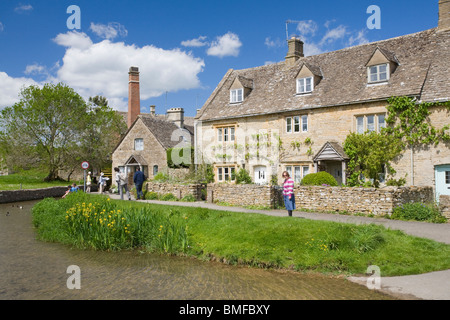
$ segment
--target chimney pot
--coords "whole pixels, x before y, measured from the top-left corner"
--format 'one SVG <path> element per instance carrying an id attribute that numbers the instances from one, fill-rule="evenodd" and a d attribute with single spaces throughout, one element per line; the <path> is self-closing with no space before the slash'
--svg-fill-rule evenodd
<path id="1" fill-rule="evenodd" d="M 172 108 L 167 111 L 168 115 L 168 120 L 171 121 L 180 128 L 183 128 L 184 124 L 184 109 L 182 108 Z"/>
<path id="2" fill-rule="evenodd" d="M 130 67 L 129 72 L 129 86 L 128 109 L 128 117 L 127 121 L 128 127 L 129 129 L 140 114 L 140 95 L 139 72 L 139 67 Z"/>

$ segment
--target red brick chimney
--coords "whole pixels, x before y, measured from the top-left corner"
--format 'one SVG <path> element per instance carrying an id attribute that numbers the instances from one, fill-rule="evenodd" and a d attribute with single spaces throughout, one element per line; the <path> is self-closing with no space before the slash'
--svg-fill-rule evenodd
<path id="1" fill-rule="evenodd" d="M 139 68 L 135 67 L 130 67 L 129 72 L 129 86 L 128 109 L 128 119 L 127 123 L 129 129 L 131 126 L 137 118 L 140 113 L 140 95 L 139 72 Z"/>

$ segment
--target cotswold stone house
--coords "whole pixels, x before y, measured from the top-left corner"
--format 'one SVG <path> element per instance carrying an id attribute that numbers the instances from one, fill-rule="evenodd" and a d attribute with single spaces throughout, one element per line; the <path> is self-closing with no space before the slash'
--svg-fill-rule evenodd
<path id="1" fill-rule="evenodd" d="M 286 169 L 298 183 L 308 173 L 326 171 L 333 175 L 339 183 L 345 183 L 348 158 L 343 149 L 343 143 L 350 132 L 378 131 L 385 126 L 387 99 L 393 96 L 409 96 L 421 101 L 448 101 L 450 97 L 450 0 L 440 0 L 439 5 L 439 27 L 413 34 L 307 57 L 303 56 L 303 42 L 295 38 L 288 40 L 288 53 L 283 62 L 242 70 L 229 70 L 196 116 L 195 133 L 196 163 L 209 162 L 214 165 L 216 182 L 231 181 L 239 168 L 248 169 L 255 183 L 266 183 L 273 179 L 281 181 L 281 173 Z M 450 144 L 441 144 L 436 148 L 432 147 L 412 153 L 406 149 L 394 167 L 397 172 L 396 178 L 407 177 L 408 184 L 422 186 L 435 186 L 437 194 L 450 194 Z M 434 127 L 441 128 L 450 122 L 450 114 L 443 108 L 434 108 L 430 117 Z"/>
<path id="2" fill-rule="evenodd" d="M 131 66 L 129 74 L 129 104 L 127 116 L 129 129 L 112 153 L 112 166 L 120 168 L 121 172 L 134 173 L 139 167 L 149 179 L 153 178 L 160 171 L 166 172 L 168 168 L 167 161 L 167 149 L 177 147 L 182 147 L 193 144 L 193 118 L 185 117 L 183 108 L 173 108 L 168 110 L 166 114 L 156 114 L 156 106 L 150 106 L 150 113 L 141 114 L 140 109 L 139 78 L 139 69 Z M 115 175 L 113 171 L 113 181 L 115 181 Z"/>

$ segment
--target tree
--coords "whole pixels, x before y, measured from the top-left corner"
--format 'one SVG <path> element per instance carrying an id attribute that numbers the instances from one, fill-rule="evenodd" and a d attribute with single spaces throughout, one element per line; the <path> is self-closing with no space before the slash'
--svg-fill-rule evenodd
<path id="1" fill-rule="evenodd" d="M 48 171 L 46 182 L 59 179 L 58 172 L 62 169 L 68 170 L 80 165 L 81 159 L 88 160 L 92 157 L 95 162 L 101 162 L 111 153 L 113 144 L 117 142 L 120 137 L 120 116 L 106 106 L 96 107 L 89 105 L 71 88 L 63 84 L 46 84 L 41 88 L 33 86 L 22 89 L 20 93 L 20 101 L 11 107 L 4 108 L 0 114 L 0 127 L 2 131 L 0 135 L 0 145 L 8 151 L 7 158 L 8 163 L 13 163 L 20 168 L 35 167 L 39 166 Z M 105 151 L 102 147 L 111 149 Z"/>
<path id="2" fill-rule="evenodd" d="M 354 133 L 350 133 L 347 137 L 344 143 L 344 150 L 350 159 L 348 163 L 347 173 L 348 177 L 347 180 L 348 184 L 353 186 L 361 184 L 360 177 L 361 175 L 366 178 L 371 179 L 374 186 L 378 187 L 380 179 L 380 174 L 383 170 L 383 165 L 390 174 L 395 174 L 395 171 L 390 164 L 402 151 L 402 145 L 400 140 L 396 137 L 385 134 L 383 130 L 381 133 L 373 132 L 367 132 L 363 134 Z"/>

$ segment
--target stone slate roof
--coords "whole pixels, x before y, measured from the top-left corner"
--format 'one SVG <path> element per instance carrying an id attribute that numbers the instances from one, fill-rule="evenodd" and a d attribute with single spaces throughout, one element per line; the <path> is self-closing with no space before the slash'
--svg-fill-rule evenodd
<path id="1" fill-rule="evenodd" d="M 206 121 L 267 114 L 358 103 L 363 102 L 384 100 L 392 96 L 414 96 L 423 101 L 450 101 L 450 31 L 437 32 L 436 28 L 413 34 L 307 57 L 300 58 L 293 67 L 287 68 L 284 61 L 275 64 L 242 70 L 229 70 L 197 115 L 196 119 Z M 386 85 L 368 85 L 366 64 L 378 47 L 390 60 L 398 61 L 398 66 Z M 322 77 L 312 94 L 296 95 L 296 76 L 304 64 L 320 71 Z M 236 77 L 250 79 L 253 83 L 253 89 L 241 104 L 229 104 L 229 90 Z"/>
<path id="2" fill-rule="evenodd" d="M 181 137 L 177 141 L 172 141 L 172 134 L 180 128 L 171 121 L 167 121 L 165 116 L 160 116 L 144 115 L 140 114 L 139 117 L 152 133 L 155 137 L 165 149 L 173 148 L 181 142 Z M 190 142 L 193 146 L 194 132 L 194 128 L 186 123 L 185 123 L 183 129 L 187 130 L 190 137 Z"/>

